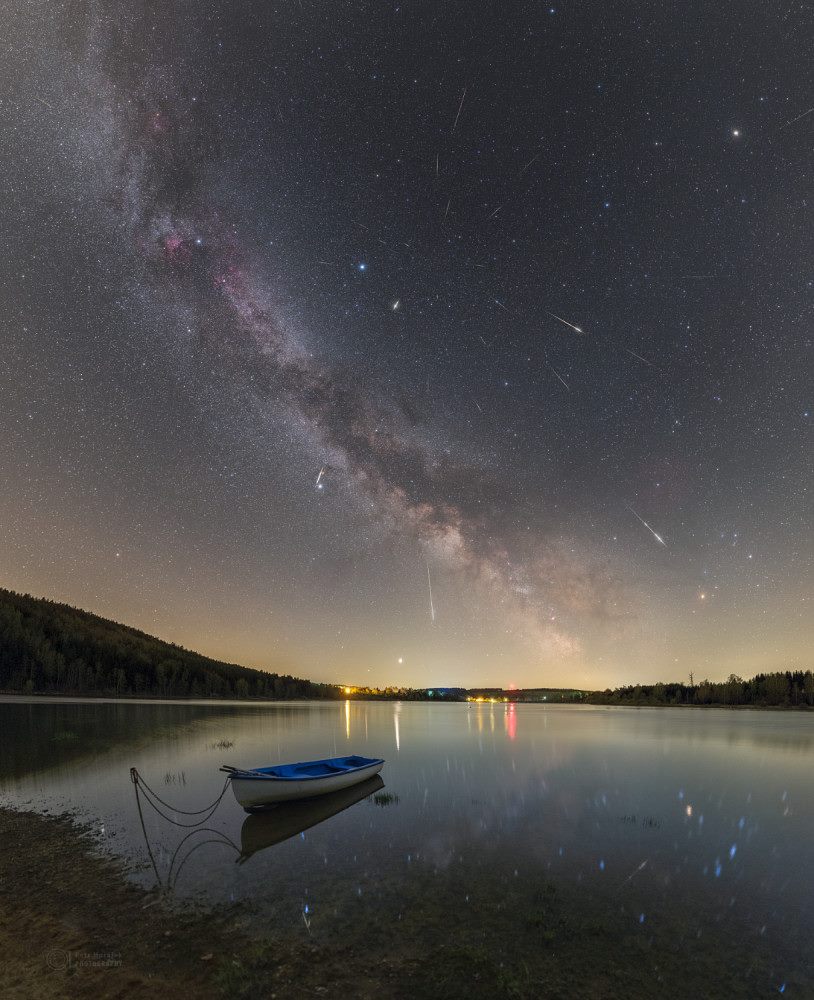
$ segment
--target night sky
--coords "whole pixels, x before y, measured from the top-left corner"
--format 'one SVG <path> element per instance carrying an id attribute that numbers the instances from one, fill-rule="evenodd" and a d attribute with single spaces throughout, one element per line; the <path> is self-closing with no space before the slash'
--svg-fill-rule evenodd
<path id="1" fill-rule="evenodd" d="M 6 12 L 0 66 L 0 337 L 1 585 L 75 604 L 217 657 L 319 679 L 359 684 L 607 685 L 812 666 L 812 420 L 814 17 L 808 4 L 317 2 L 26 2 Z"/>

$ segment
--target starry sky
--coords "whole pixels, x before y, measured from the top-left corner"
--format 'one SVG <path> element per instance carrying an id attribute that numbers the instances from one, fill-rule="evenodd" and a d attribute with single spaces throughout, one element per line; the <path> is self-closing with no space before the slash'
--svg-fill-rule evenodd
<path id="1" fill-rule="evenodd" d="M 84 607 L 219 658 L 341 683 L 594 687 L 812 665 L 812 416 L 814 24 L 808 5 L 612 3 L 267 2 L 30 0 L 8 14 L 0 64 L 0 338 L 0 584 Z"/>

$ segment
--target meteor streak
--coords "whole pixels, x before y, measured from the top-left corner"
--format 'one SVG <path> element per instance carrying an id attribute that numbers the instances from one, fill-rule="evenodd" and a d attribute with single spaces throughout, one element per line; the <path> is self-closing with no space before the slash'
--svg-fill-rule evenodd
<path id="1" fill-rule="evenodd" d="M 573 324 L 559 316 L 549 311 L 548 314 L 577 333 L 580 334 L 584 334 L 584 331 L 579 327 Z"/>
<path id="2" fill-rule="evenodd" d="M 453 134 L 457 126 L 458 122 L 464 102 L 467 90 L 466 86 L 463 91 L 458 110 L 453 127 L 451 134 Z"/>
<path id="3" fill-rule="evenodd" d="M 566 389 L 566 390 L 570 392 L 570 387 L 564 379 L 554 367 L 550 363 L 546 362 L 546 366 L 550 369 Z"/>
<path id="4" fill-rule="evenodd" d="M 429 597 L 429 603 L 432 624 L 435 622 L 435 612 L 433 598 L 429 564 L 427 560 L 426 564 L 428 581 Z"/>
<path id="5" fill-rule="evenodd" d="M 319 489 L 323 489 L 321 482 L 324 477 L 325 471 L 324 465 L 320 470 L 315 483 L 315 488 Z"/>
<path id="6" fill-rule="evenodd" d="M 624 348 L 626 352 L 636 359 L 646 364 L 651 367 L 656 367 L 654 364 L 636 352 L 628 348 Z"/>
<path id="7" fill-rule="evenodd" d="M 785 123 L 780 130 L 781 130 L 805 117 L 814 112 L 814 107 L 811 108 Z"/>
<path id="8" fill-rule="evenodd" d="M 528 161 L 521 171 L 518 179 L 522 177 L 531 165 L 539 159 L 542 154 L 542 151 L 535 155 L 532 159 Z"/>
<path id="9" fill-rule="evenodd" d="M 662 537 L 650 527 L 650 526 L 628 503 L 627 506 L 628 509 L 647 529 L 661 545 L 667 547 L 666 543 Z"/>

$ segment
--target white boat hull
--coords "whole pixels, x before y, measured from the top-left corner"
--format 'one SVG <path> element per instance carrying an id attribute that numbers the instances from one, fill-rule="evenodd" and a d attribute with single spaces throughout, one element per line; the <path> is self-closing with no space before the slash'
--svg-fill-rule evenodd
<path id="1" fill-rule="evenodd" d="M 270 776 L 244 777 L 232 776 L 230 780 L 233 792 L 238 803 L 247 811 L 259 809 L 281 802 L 315 797 L 344 789 L 367 780 L 380 772 L 383 766 L 384 761 L 377 761 L 369 766 L 347 772 L 318 777 L 297 779 L 281 778 Z"/>

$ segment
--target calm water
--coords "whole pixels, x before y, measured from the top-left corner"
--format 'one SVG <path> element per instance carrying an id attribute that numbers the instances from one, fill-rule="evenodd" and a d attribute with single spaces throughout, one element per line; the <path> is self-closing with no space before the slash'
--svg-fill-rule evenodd
<path id="1" fill-rule="evenodd" d="M 609 974 L 616 987 L 630 977 L 630 996 L 665 978 L 665 995 L 691 996 L 702 981 L 709 996 L 814 995 L 807 954 L 814 927 L 812 876 L 814 869 L 814 716 L 788 713 L 346 702 L 251 705 L 53 702 L 6 699 L 0 703 L 0 798 L 3 804 L 56 811 L 69 807 L 94 824 L 108 850 L 132 862 L 132 877 L 145 885 L 164 884 L 180 899 L 242 903 L 249 928 L 320 936 L 351 923 L 373 934 L 380 949 L 432 947 L 441 932 L 448 947 L 487 948 L 516 963 L 550 962 L 570 952 Z M 163 799 L 181 809 L 194 810 L 214 800 L 222 788 L 221 763 L 249 766 L 351 753 L 385 757 L 384 785 L 318 808 L 300 806 L 267 819 L 247 818 L 229 793 L 202 829 L 178 829 L 143 802 L 143 830 L 128 770 L 132 764 Z"/>

